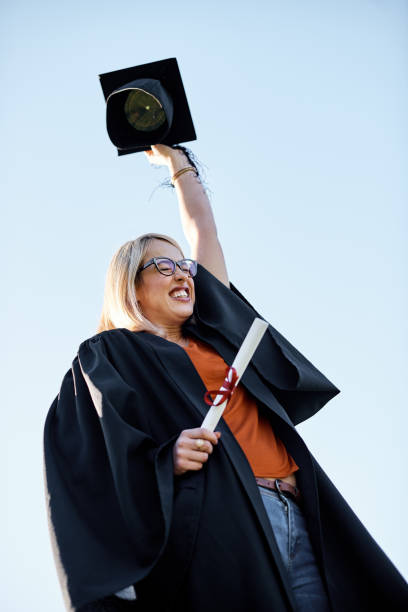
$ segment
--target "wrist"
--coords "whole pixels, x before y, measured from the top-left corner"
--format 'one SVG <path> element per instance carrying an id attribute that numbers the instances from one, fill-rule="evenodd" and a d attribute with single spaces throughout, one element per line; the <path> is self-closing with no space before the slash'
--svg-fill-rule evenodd
<path id="1" fill-rule="evenodd" d="M 168 167 L 171 174 L 173 174 L 179 170 L 183 168 L 191 165 L 187 157 L 184 152 L 178 149 L 173 149 L 174 153 L 169 156 Z"/>
<path id="2" fill-rule="evenodd" d="M 193 176 L 198 176 L 198 172 L 197 171 L 192 165 L 189 165 L 182 168 L 173 174 L 172 174 L 171 178 L 171 182 L 174 188 L 175 184 L 176 179 L 177 180 L 184 174 L 191 172 L 195 175 Z"/>

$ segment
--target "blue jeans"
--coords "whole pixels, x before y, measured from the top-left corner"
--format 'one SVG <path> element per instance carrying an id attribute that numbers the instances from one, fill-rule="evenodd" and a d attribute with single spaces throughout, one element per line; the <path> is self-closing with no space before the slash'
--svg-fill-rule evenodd
<path id="1" fill-rule="evenodd" d="M 277 491 L 258 486 L 259 490 L 271 524 L 289 579 L 298 608 L 298 612 L 330 612 L 330 606 L 311 544 L 303 512 L 296 502 Z"/>

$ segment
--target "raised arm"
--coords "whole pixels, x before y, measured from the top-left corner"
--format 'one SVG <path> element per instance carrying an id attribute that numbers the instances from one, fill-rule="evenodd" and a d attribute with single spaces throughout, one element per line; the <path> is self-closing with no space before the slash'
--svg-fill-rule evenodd
<path id="1" fill-rule="evenodd" d="M 228 276 L 223 252 L 218 238 L 216 226 L 210 202 L 201 182 L 194 172 L 185 172 L 175 180 L 175 187 L 179 205 L 180 218 L 185 236 L 190 246 L 192 258 L 196 260 L 229 288 Z M 147 151 L 146 154 L 151 164 L 160 165 L 167 165 L 171 176 L 181 169 L 190 165 L 189 161 L 183 151 L 163 145 L 152 146 L 152 151 Z"/>

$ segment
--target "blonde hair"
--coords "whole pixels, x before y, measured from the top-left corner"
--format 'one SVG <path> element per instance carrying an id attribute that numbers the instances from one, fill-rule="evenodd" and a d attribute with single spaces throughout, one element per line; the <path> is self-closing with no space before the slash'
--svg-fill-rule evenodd
<path id="1" fill-rule="evenodd" d="M 137 274 L 150 245 L 153 240 L 163 240 L 178 248 L 184 258 L 182 250 L 176 241 L 166 235 L 149 233 L 127 242 L 120 247 L 114 255 L 109 265 L 106 278 L 103 305 L 97 333 L 117 328 L 126 328 L 132 331 L 148 331 L 161 335 L 161 330 L 144 316 L 139 306 L 137 298 L 137 289 L 138 279 Z"/>

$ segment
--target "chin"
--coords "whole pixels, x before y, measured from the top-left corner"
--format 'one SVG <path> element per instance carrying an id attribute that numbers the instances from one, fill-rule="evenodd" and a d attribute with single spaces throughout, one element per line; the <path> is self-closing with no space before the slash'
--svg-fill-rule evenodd
<path id="1" fill-rule="evenodd" d="M 184 321 L 191 317 L 193 313 L 193 309 L 191 308 L 179 312 L 180 319 L 184 319 L 182 320 Z"/>
<path id="2" fill-rule="evenodd" d="M 193 309 L 188 309 L 183 312 L 179 312 L 178 315 L 179 321 L 182 325 L 183 324 L 193 315 Z"/>
<path id="3" fill-rule="evenodd" d="M 171 304 L 171 311 L 176 314 L 178 315 L 178 314 L 182 316 L 184 315 L 189 316 L 193 313 L 194 307 L 194 305 L 191 301 L 187 303 L 181 303 Z"/>

